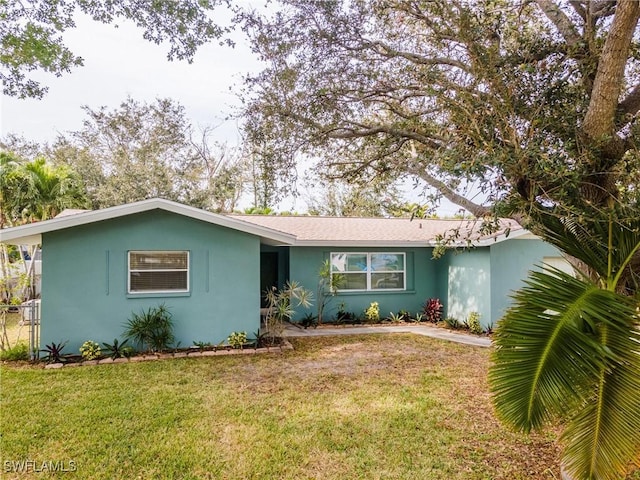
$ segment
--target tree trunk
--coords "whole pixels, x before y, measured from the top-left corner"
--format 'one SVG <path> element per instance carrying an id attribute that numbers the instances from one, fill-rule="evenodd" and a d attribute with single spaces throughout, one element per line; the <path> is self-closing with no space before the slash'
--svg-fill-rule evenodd
<path id="1" fill-rule="evenodd" d="M 614 19 L 600 58 L 588 109 L 583 124 L 583 131 L 590 140 L 597 143 L 608 140 L 613 142 L 615 120 L 615 114 L 624 81 L 624 73 L 631 42 L 640 14 L 640 3 L 636 0 L 620 0 L 617 5 Z"/>

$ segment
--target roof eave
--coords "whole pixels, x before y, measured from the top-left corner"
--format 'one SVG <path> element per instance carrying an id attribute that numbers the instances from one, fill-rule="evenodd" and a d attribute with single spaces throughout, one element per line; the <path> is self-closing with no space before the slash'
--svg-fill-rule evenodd
<path id="1" fill-rule="evenodd" d="M 61 217 L 21 226 L 0 230 L 0 242 L 12 244 L 31 244 L 42 243 L 42 234 L 117 218 L 158 209 L 174 213 L 224 227 L 230 228 L 258 236 L 261 240 L 277 242 L 284 244 L 292 244 L 296 237 L 292 235 L 238 219 L 209 212 L 163 199 L 150 199 L 134 203 L 123 205 Z"/>

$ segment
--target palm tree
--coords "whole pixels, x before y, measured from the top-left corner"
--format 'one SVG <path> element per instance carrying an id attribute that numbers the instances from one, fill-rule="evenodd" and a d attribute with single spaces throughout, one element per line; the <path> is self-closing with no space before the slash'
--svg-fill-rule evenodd
<path id="1" fill-rule="evenodd" d="M 0 152 L 0 227 L 17 225 L 22 223 L 45 220 L 53 217 L 66 208 L 83 207 L 87 205 L 86 195 L 80 178 L 69 168 L 65 166 L 54 167 L 41 158 L 28 162 L 8 152 Z M 3 278 L 8 278 L 9 257 L 6 245 L 0 245 L 0 268 Z M 34 266 L 33 261 L 28 265 L 21 253 L 25 274 L 31 275 Z M 5 287 L 0 293 L 0 299 L 8 300 L 12 293 Z"/>
<path id="2" fill-rule="evenodd" d="M 618 211 L 604 218 L 587 220 L 544 215 L 542 236 L 582 265 L 577 272 L 577 278 L 555 269 L 531 273 L 524 287 L 514 295 L 514 305 L 500 322 L 496 332 L 489 379 L 498 416 L 506 423 L 523 432 L 539 429 L 550 422 L 560 421 L 564 428 L 560 441 L 563 446 L 561 462 L 564 479 L 622 479 L 633 464 L 640 465 L 640 295 L 638 267 L 640 244 L 640 220 L 638 214 Z"/>
<path id="3" fill-rule="evenodd" d="M 20 215 L 20 208 L 21 200 L 25 187 L 23 171 L 23 162 L 19 157 L 7 152 L 0 152 L 0 228 L 7 226 L 13 226 L 14 222 Z"/>
<path id="4" fill-rule="evenodd" d="M 83 207 L 87 205 L 86 195 L 81 181 L 77 174 L 68 167 L 64 165 L 54 167 L 46 162 L 44 158 L 38 158 L 31 162 L 24 164 L 24 173 L 27 184 L 27 193 L 23 201 L 23 211 L 24 219 L 28 221 L 39 221 L 52 218 L 66 208 Z"/>

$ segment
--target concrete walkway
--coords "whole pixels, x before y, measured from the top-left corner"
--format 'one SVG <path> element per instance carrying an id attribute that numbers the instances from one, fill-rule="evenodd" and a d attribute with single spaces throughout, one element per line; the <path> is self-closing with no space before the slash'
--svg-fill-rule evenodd
<path id="1" fill-rule="evenodd" d="M 286 337 L 303 337 L 368 334 L 377 333 L 412 333 L 454 342 L 459 343 L 482 347 L 491 347 L 491 340 L 486 337 L 480 337 L 427 325 L 396 325 L 374 326 L 353 326 L 309 328 L 305 329 L 292 324 L 287 324 L 285 331 Z"/>

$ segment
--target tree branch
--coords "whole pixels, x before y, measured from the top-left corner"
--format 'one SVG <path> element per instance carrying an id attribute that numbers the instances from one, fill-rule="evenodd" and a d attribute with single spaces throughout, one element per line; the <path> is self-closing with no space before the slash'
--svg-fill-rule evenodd
<path id="1" fill-rule="evenodd" d="M 637 114 L 640 110 L 640 84 L 637 84 L 629 93 L 622 102 L 618 105 L 618 110 L 621 114 L 626 115 L 633 115 Z"/>
<path id="2" fill-rule="evenodd" d="M 586 20 L 587 16 L 587 13 L 585 9 L 582 1 L 578 0 L 570 0 L 569 3 L 583 20 Z"/>
<path id="3" fill-rule="evenodd" d="M 536 0 L 536 2 L 546 16 L 556 27 L 565 40 L 569 47 L 573 47 L 579 44 L 583 39 L 569 18 L 560 8 L 560 7 L 551 0 Z"/>
<path id="4" fill-rule="evenodd" d="M 475 203 L 463 196 L 459 194 L 454 190 L 448 187 L 445 183 L 431 175 L 427 171 L 422 168 L 416 168 L 415 170 L 409 169 L 410 173 L 414 174 L 423 180 L 429 185 L 439 191 L 446 199 L 470 212 L 473 215 L 480 218 L 492 213 L 490 208 Z"/>
<path id="5" fill-rule="evenodd" d="M 591 16 L 595 18 L 600 18 L 609 16 L 615 12 L 616 0 L 600 0 L 598 1 L 589 1 L 589 7 Z"/>
<path id="6" fill-rule="evenodd" d="M 373 42 L 365 40 L 366 44 L 374 51 L 378 54 L 386 58 L 393 58 L 400 57 L 420 65 L 430 65 L 428 66 L 445 65 L 455 67 L 467 72 L 469 71 L 468 67 L 469 66 L 457 60 L 445 57 L 427 57 L 410 52 L 401 51 L 393 48 L 381 41 L 375 41 Z"/>
<path id="7" fill-rule="evenodd" d="M 415 132 L 404 130 L 387 126 L 354 126 L 355 127 L 344 126 L 340 126 L 324 132 L 328 137 L 336 139 L 353 139 L 373 136 L 382 133 L 394 136 L 400 138 L 405 138 L 416 141 L 428 147 L 436 149 L 441 147 L 442 145 L 431 138 L 425 136 Z"/>

